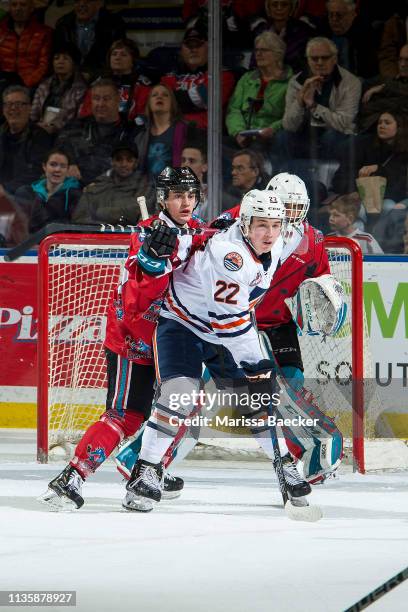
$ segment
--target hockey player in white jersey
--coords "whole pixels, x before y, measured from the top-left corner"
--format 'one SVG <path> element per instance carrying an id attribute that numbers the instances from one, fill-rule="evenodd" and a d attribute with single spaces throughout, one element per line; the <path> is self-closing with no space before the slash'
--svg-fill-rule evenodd
<path id="1" fill-rule="evenodd" d="M 189 262 L 174 273 L 158 324 L 155 347 L 156 371 L 159 384 L 158 394 L 145 430 L 139 458 L 132 472 L 123 505 L 128 510 L 149 511 L 161 497 L 161 472 L 160 461 L 176 435 L 179 427 L 194 409 L 194 402 L 181 402 L 174 408 L 174 396 L 192 398 L 199 393 L 202 364 L 206 364 L 214 381 L 225 379 L 243 382 L 246 378 L 243 363 L 258 364 L 263 358 L 256 329 L 251 318 L 252 311 L 270 285 L 272 277 L 278 265 L 284 245 L 282 234 L 285 216 L 285 209 L 279 198 L 269 191 L 252 190 L 243 197 L 240 218 L 228 230 L 213 237 L 202 251 L 196 252 Z M 284 467 L 289 494 L 300 497 L 310 493 L 310 486 L 299 477 L 293 464 Z M 270 457 L 274 456 L 268 427 L 264 425 L 252 430 Z M 286 443 L 280 439 L 282 455 L 287 453 Z M 266 410 L 256 416 L 266 422 Z"/>

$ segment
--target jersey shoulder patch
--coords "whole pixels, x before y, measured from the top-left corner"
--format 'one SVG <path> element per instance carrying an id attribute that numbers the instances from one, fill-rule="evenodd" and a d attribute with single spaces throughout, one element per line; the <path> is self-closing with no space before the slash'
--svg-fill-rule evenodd
<path id="1" fill-rule="evenodd" d="M 241 254 L 236 251 L 231 251 L 225 255 L 223 260 L 224 266 L 227 270 L 232 271 L 236 271 L 240 270 L 243 266 L 243 258 Z"/>

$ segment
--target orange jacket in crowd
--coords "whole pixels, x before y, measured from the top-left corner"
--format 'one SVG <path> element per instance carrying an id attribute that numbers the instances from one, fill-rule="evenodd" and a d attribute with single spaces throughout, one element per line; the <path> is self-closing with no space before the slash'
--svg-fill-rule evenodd
<path id="1" fill-rule="evenodd" d="M 12 20 L 6 17 L 0 23 L 0 70 L 10 72 L 16 72 L 21 78 L 27 87 L 32 87 L 37 85 L 46 76 L 48 71 L 51 51 L 52 39 L 52 28 L 39 23 L 33 15 L 19 37 L 18 37 L 13 28 Z"/>

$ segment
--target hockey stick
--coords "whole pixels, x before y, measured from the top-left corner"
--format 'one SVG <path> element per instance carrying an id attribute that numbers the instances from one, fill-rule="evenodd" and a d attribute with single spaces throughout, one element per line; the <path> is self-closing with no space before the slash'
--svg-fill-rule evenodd
<path id="1" fill-rule="evenodd" d="M 153 230 L 148 227 L 144 227 L 136 225 L 114 225 L 108 224 L 88 225 L 68 224 L 50 223 L 29 237 L 29 238 L 10 250 L 4 257 L 4 261 L 9 262 L 16 260 L 47 237 L 53 234 L 71 232 L 89 234 L 116 234 L 149 233 Z M 204 227 L 202 228 L 171 228 L 178 235 L 198 235 L 205 234 L 212 235 L 219 231 L 216 229 Z"/>
<path id="2" fill-rule="evenodd" d="M 291 520 L 311 522 L 316 522 L 322 518 L 322 512 L 320 507 L 313 505 L 297 506 L 289 497 L 283 471 L 283 467 L 277 434 L 276 424 L 272 422 L 269 426 L 269 431 L 272 443 L 274 455 L 273 465 L 276 472 L 286 514 Z M 277 371 L 279 371 L 279 367 L 276 361 L 270 341 L 266 334 L 260 332 L 259 335 L 261 347 L 266 357 L 276 364 Z M 276 375 L 276 380 L 282 393 L 281 399 L 287 394 L 283 381 L 279 375 Z M 274 415 L 270 404 L 267 410 L 269 418 Z"/>
<path id="3" fill-rule="evenodd" d="M 359 612 L 367 607 L 379 599 L 387 593 L 403 582 L 408 578 L 408 567 L 407 567 L 391 578 L 369 593 L 350 607 L 345 610 L 345 612 Z"/>

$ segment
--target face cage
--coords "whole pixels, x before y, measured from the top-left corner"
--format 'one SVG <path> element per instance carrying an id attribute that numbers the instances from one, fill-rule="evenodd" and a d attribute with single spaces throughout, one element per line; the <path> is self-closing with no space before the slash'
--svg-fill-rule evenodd
<path id="1" fill-rule="evenodd" d="M 179 188 L 163 187 L 158 187 L 156 190 L 156 194 L 157 202 L 162 209 L 166 209 L 165 202 L 168 198 L 170 191 L 182 193 L 191 192 L 195 193 L 196 197 L 196 202 L 193 210 L 195 210 L 200 203 L 202 199 L 201 194 L 202 196 L 200 188 L 190 187 L 184 188 L 177 186 Z"/>
<path id="2" fill-rule="evenodd" d="M 299 202 L 287 201 L 284 202 L 286 213 L 287 223 L 294 226 L 299 225 L 305 220 L 310 206 L 310 202 Z M 291 206 L 290 211 L 289 212 L 287 206 Z"/>

